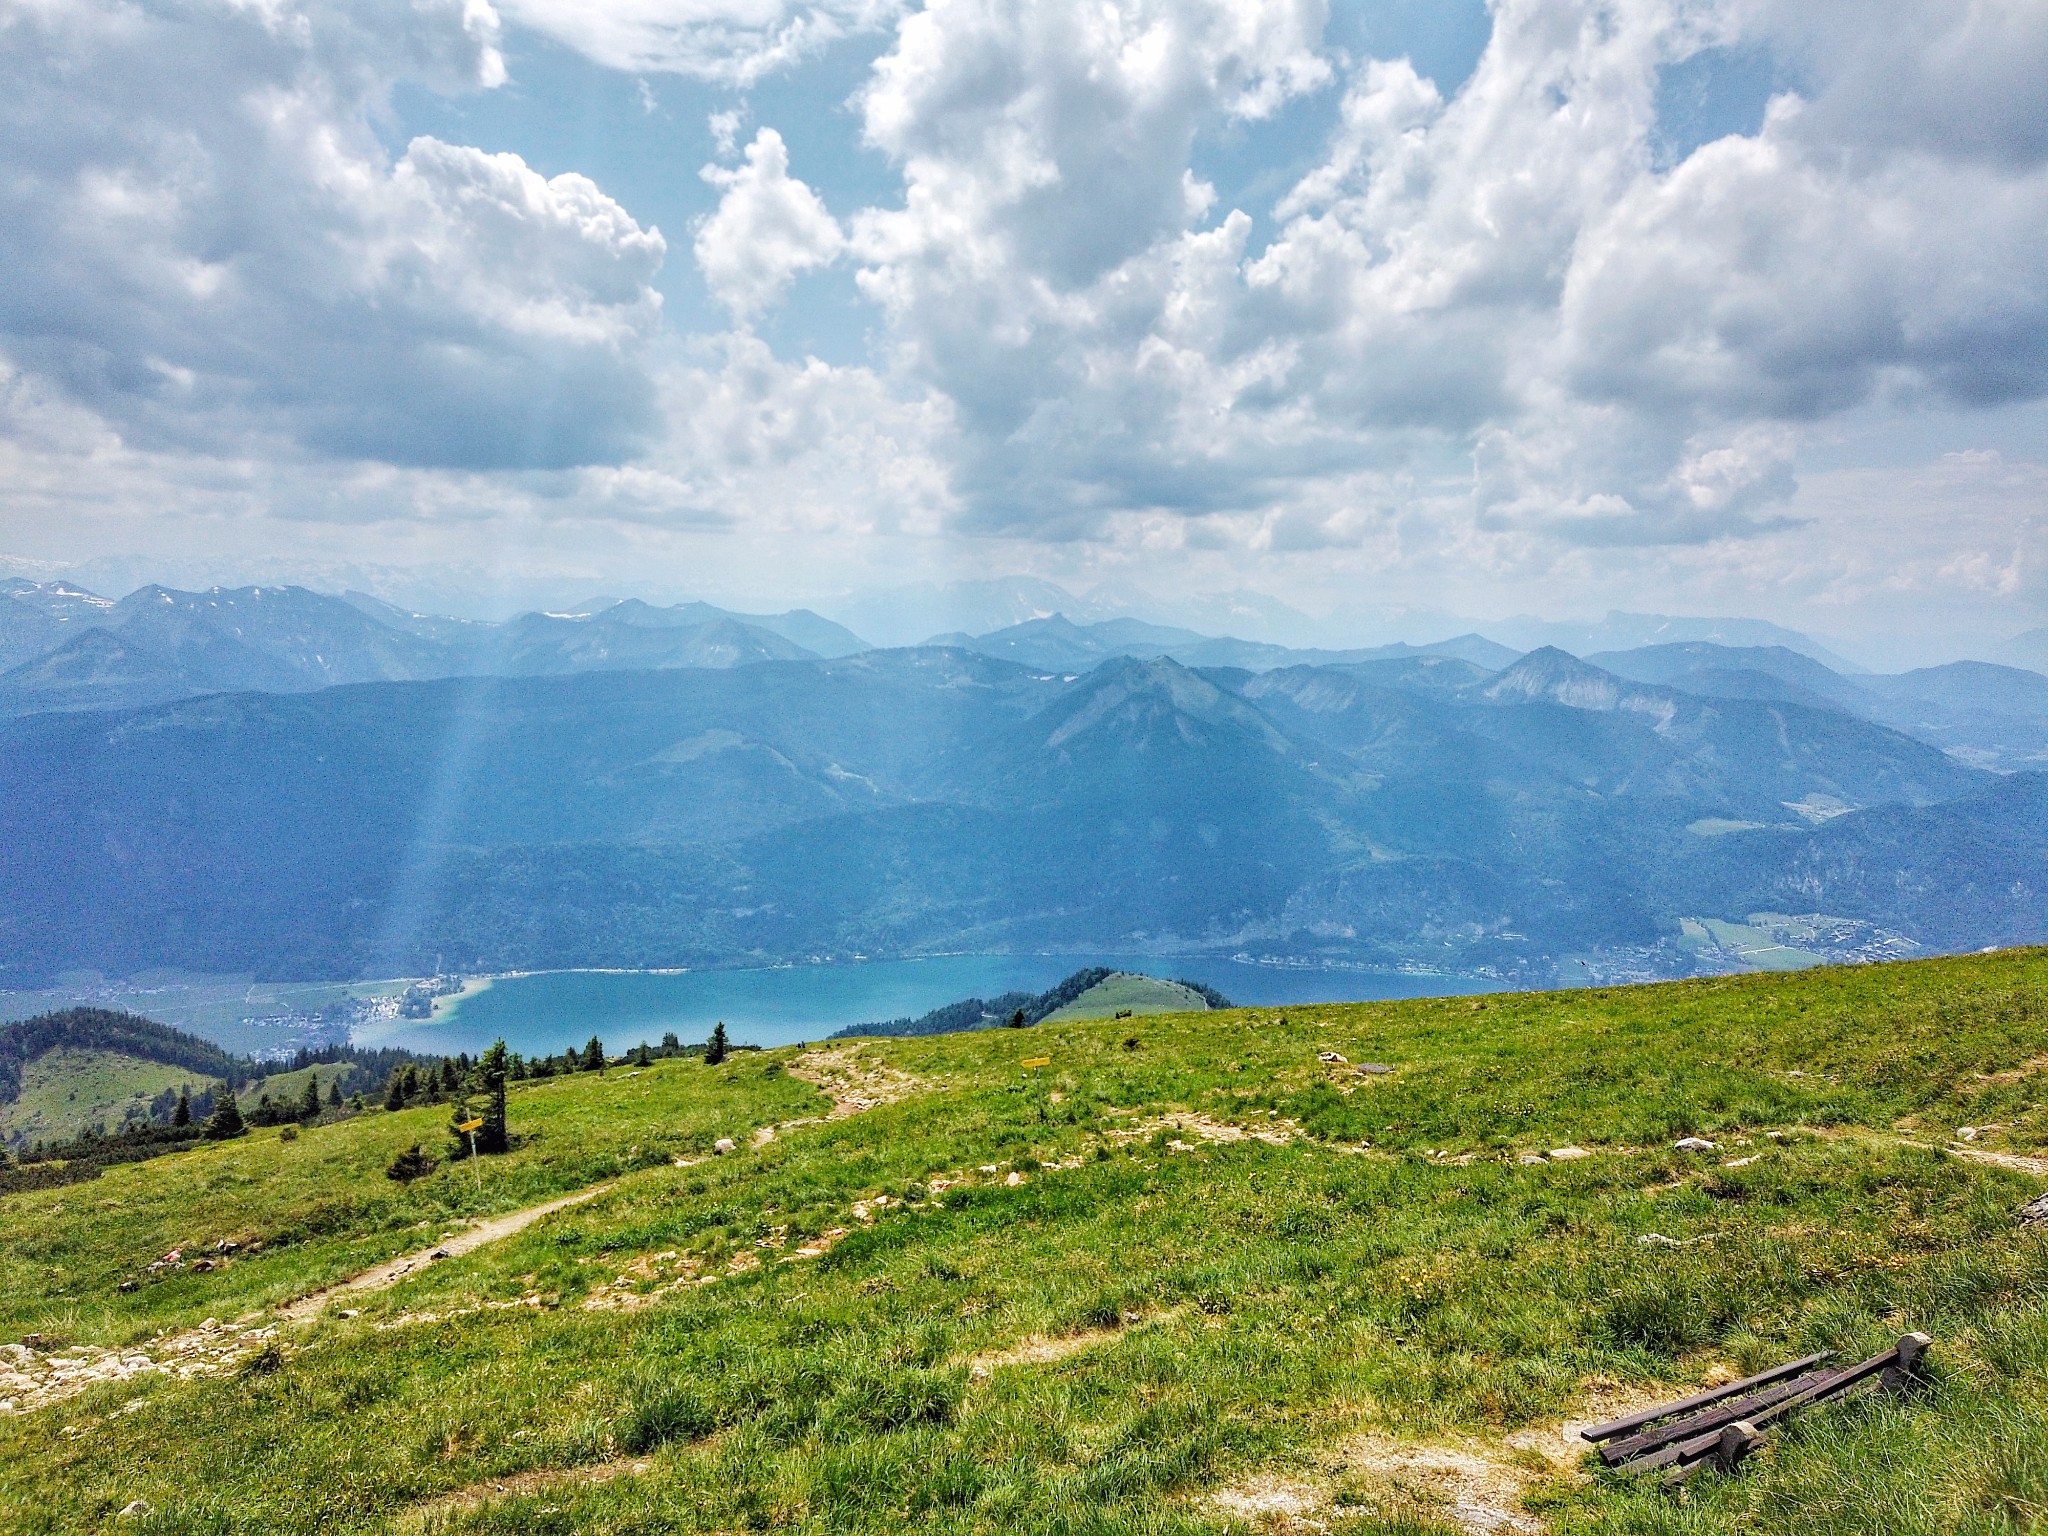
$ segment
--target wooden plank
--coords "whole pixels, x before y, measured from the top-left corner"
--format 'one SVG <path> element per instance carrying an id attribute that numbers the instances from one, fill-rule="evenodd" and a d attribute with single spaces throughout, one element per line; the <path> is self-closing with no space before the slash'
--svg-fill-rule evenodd
<path id="1" fill-rule="evenodd" d="M 1792 1375 L 1796 1375 L 1832 1357 L 1831 1350 L 1815 1354 L 1669 1404 L 1645 1410 L 1608 1423 L 1587 1428 L 1580 1432 L 1583 1439 L 1597 1443 L 1662 1419 L 1678 1416 Z"/>
<path id="2" fill-rule="evenodd" d="M 1604 1462 L 1611 1466 L 1658 1449 L 1674 1441 L 1691 1439 L 1747 1417 L 1799 1392 L 1810 1378 L 1799 1377 L 1782 1381 L 1740 1398 L 1726 1399 L 1699 1413 L 1660 1425 L 1602 1447 L 1600 1453 Z"/>
<path id="3" fill-rule="evenodd" d="M 1792 1389 L 1770 1406 L 1745 1416 L 1752 1433 L 1757 1433 L 1799 1408 L 1831 1398 L 1895 1365 L 1900 1354 L 1896 1346 L 1856 1365 L 1788 1384 Z M 1721 1426 L 1685 1440 L 1673 1442 L 1652 1453 L 1628 1462 L 1625 1471 L 1647 1471 L 1676 1464 L 1682 1467 L 1718 1453 L 1721 1441 Z"/>
<path id="4" fill-rule="evenodd" d="M 1895 1347 L 1854 1366 L 1816 1378 L 1798 1394 L 1754 1416 L 1751 1421 L 1761 1429 L 1801 1407 L 1831 1398 L 1897 1364 L 1900 1351 Z"/>

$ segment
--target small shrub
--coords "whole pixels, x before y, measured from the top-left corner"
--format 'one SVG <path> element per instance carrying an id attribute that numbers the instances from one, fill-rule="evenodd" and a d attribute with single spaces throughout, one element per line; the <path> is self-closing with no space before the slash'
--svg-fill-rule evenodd
<path id="1" fill-rule="evenodd" d="M 435 1166 L 433 1158 L 416 1142 L 407 1149 L 401 1152 L 386 1169 L 386 1177 L 406 1185 L 432 1172 Z"/>
<path id="2" fill-rule="evenodd" d="M 613 1433 L 621 1449 L 629 1454 L 640 1454 L 671 1441 L 696 1439 L 710 1433 L 716 1426 L 715 1413 L 689 1384 L 677 1380 L 645 1382 L 633 1395 L 627 1411 L 620 1418 Z"/>

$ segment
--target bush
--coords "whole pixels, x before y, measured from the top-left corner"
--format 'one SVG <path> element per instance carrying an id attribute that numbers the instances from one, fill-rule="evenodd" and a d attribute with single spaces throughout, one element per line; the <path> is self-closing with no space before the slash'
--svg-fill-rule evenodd
<path id="1" fill-rule="evenodd" d="M 416 1142 L 399 1154 L 387 1168 L 386 1175 L 390 1179 L 407 1184 L 433 1171 L 435 1164 L 433 1158 Z"/>
<path id="2" fill-rule="evenodd" d="M 633 1394 L 628 1409 L 617 1422 L 614 1433 L 619 1447 L 628 1454 L 641 1454 L 673 1440 L 699 1439 L 717 1427 L 714 1413 L 692 1387 L 683 1381 L 664 1380 L 643 1383 Z"/>

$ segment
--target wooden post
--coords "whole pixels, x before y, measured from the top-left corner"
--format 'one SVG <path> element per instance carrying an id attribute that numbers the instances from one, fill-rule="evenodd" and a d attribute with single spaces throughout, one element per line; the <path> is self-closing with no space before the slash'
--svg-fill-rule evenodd
<path id="1" fill-rule="evenodd" d="M 1739 1420 L 1722 1428 L 1716 1450 L 1717 1469 L 1724 1473 L 1732 1472 L 1742 1458 L 1748 1454 L 1761 1439 L 1759 1432 L 1747 1421 Z"/>
<path id="2" fill-rule="evenodd" d="M 1925 1354 L 1932 1341 L 1925 1333 L 1913 1332 L 1901 1336 L 1896 1346 L 1896 1362 L 1884 1370 L 1881 1379 L 1881 1388 L 1888 1393 L 1904 1395 L 1924 1387 L 1927 1383 L 1921 1369 Z"/>

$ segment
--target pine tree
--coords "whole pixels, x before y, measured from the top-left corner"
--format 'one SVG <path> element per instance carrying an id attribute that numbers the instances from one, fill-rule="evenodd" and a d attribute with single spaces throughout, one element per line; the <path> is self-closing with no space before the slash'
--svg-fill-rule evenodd
<path id="1" fill-rule="evenodd" d="M 217 1102 L 204 1131 L 207 1139 L 216 1141 L 230 1139 L 242 1135 L 246 1129 L 232 1090 L 224 1089 L 217 1097 Z"/>
<path id="2" fill-rule="evenodd" d="M 485 1101 L 482 1110 L 483 1125 L 476 1134 L 475 1147 L 480 1154 L 499 1154 L 509 1150 L 506 1103 L 507 1047 L 501 1038 L 484 1052 L 477 1064 L 478 1084 Z"/>
<path id="3" fill-rule="evenodd" d="M 605 1053 L 599 1037 L 593 1035 L 584 1050 L 582 1061 L 583 1070 L 603 1072 L 605 1065 Z"/>
<path id="4" fill-rule="evenodd" d="M 340 1088 L 340 1079 L 338 1075 L 330 1081 L 326 1103 L 330 1109 L 339 1110 L 343 1104 L 343 1098 Z"/>
<path id="5" fill-rule="evenodd" d="M 1023 1008 L 1017 1008 L 1008 1021 L 1008 1028 L 1022 1028 L 1026 1026 L 1026 1018 Z"/>
<path id="6" fill-rule="evenodd" d="M 717 1022 L 706 1046 L 705 1061 L 707 1065 L 714 1066 L 721 1064 L 726 1060 L 729 1050 L 729 1042 L 725 1027 L 722 1021 Z"/>
<path id="7" fill-rule="evenodd" d="M 191 1125 L 192 1110 L 188 1085 L 181 1088 L 178 1100 L 171 1118 L 171 1126 L 181 1128 Z"/>
<path id="8" fill-rule="evenodd" d="M 298 1118 L 303 1121 L 317 1118 L 321 1111 L 322 1102 L 316 1073 L 309 1073 L 306 1085 L 298 1104 Z"/>
<path id="9" fill-rule="evenodd" d="M 389 1112 L 403 1109 L 405 1100 L 403 1072 L 399 1069 L 394 1069 L 389 1079 L 383 1107 Z"/>
<path id="10" fill-rule="evenodd" d="M 444 1057 L 441 1062 L 440 1073 L 440 1088 L 442 1092 L 450 1094 L 456 1093 L 462 1084 L 456 1063 L 453 1059 Z"/>

